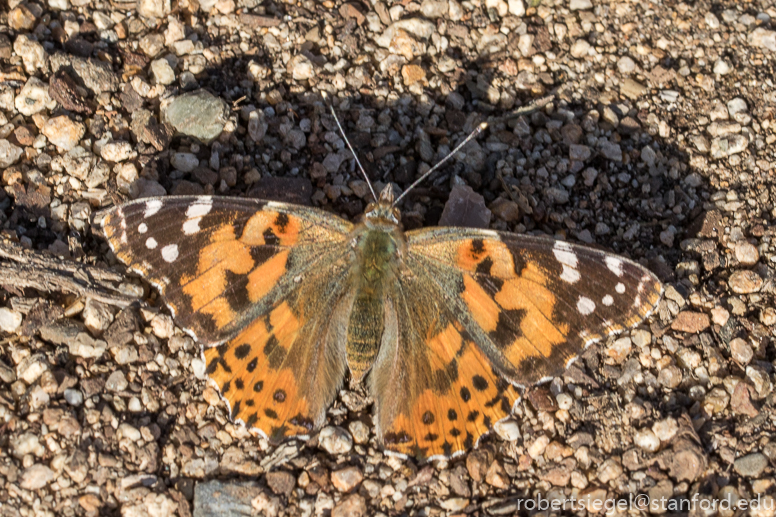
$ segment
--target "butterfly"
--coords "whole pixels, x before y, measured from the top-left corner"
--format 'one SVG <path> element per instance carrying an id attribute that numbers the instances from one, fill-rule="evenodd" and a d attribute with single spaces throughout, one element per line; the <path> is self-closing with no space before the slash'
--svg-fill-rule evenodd
<path id="1" fill-rule="evenodd" d="M 307 438 L 324 423 L 326 413 L 348 374 L 353 383 L 364 382 L 374 401 L 376 435 L 389 452 L 425 459 L 456 456 L 472 447 L 497 422 L 510 416 L 521 395 L 518 389 L 558 376 L 588 345 L 637 325 L 653 312 L 664 291 L 655 274 L 631 260 L 596 249 L 549 238 L 472 228 L 440 227 L 403 231 L 398 203 L 411 190 L 487 126 L 483 124 L 397 198 L 388 183 L 356 224 L 320 209 L 279 202 L 215 196 L 174 196 L 139 199 L 110 209 L 102 216 L 102 230 L 115 256 L 153 284 L 163 296 L 178 324 L 202 344 L 206 370 L 228 405 L 230 417 L 276 443 L 290 437 Z"/>

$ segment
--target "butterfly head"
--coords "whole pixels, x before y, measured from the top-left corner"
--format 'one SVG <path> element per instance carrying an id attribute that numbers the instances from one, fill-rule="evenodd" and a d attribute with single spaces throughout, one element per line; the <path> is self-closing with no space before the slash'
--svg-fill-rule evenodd
<path id="1" fill-rule="evenodd" d="M 395 226 L 400 224 L 401 216 L 399 209 L 394 206 L 394 194 L 391 184 L 387 184 L 381 192 L 377 201 L 368 205 L 364 215 L 367 222 L 378 225 L 388 225 Z"/>

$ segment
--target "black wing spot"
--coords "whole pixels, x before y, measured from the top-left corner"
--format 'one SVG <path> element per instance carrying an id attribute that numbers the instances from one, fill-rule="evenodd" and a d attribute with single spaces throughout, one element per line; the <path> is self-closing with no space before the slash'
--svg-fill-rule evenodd
<path id="1" fill-rule="evenodd" d="M 224 343 L 224 344 L 217 346 L 216 349 L 217 350 L 220 357 L 223 357 L 229 349 L 229 343 Z"/>
<path id="2" fill-rule="evenodd" d="M 458 416 L 455 410 L 453 409 L 449 409 L 447 415 L 449 421 L 453 421 L 457 420 Z"/>
<path id="3" fill-rule="evenodd" d="M 449 456 L 452 454 L 452 446 L 446 439 L 442 446 L 443 452 L 444 455 Z"/>
<path id="4" fill-rule="evenodd" d="M 428 433 L 427 435 L 423 437 L 424 440 L 428 442 L 435 442 L 439 437 L 439 435 L 432 433 Z"/>
<path id="5" fill-rule="evenodd" d="M 248 343 L 237 346 L 235 349 L 234 354 L 236 358 L 241 360 L 247 357 L 251 351 L 251 347 Z"/>
<path id="6" fill-rule="evenodd" d="M 466 438 L 464 441 L 464 447 L 468 449 L 473 447 L 474 439 L 471 433 L 467 432 L 466 434 Z"/>
<path id="7" fill-rule="evenodd" d="M 386 445 L 390 445 L 401 444 L 406 443 L 411 441 L 412 439 L 404 430 L 398 430 L 400 431 L 387 433 L 384 437 L 384 441 Z"/>
<path id="8" fill-rule="evenodd" d="M 277 419 L 278 417 L 277 413 L 275 411 L 270 408 L 265 408 L 264 412 L 266 416 L 272 419 Z"/>
<path id="9" fill-rule="evenodd" d="M 490 257 L 486 257 L 486 258 L 477 264 L 475 271 L 475 273 L 490 276 L 491 274 L 491 270 L 493 265 L 493 261 Z"/>
<path id="10" fill-rule="evenodd" d="M 244 388 L 244 384 L 242 380 L 242 379 L 237 378 L 239 379 L 235 379 L 235 386 L 238 390 L 242 390 Z"/>
<path id="11" fill-rule="evenodd" d="M 276 249 L 272 247 L 268 246 L 252 246 L 250 249 L 251 258 L 254 260 L 254 269 L 259 267 L 276 254 Z"/>
<path id="12" fill-rule="evenodd" d="M 471 243 L 470 249 L 471 253 L 474 258 L 478 258 L 479 256 L 485 252 L 484 241 L 481 239 L 474 239 Z"/>
<path id="13" fill-rule="evenodd" d="M 236 418 L 240 411 L 240 401 L 238 401 L 232 406 L 231 417 L 234 420 Z"/>
<path id="14" fill-rule="evenodd" d="M 286 394 L 284 390 L 280 389 L 278 389 L 273 395 L 273 399 L 277 402 L 281 403 L 285 401 L 286 399 Z"/>
<path id="15" fill-rule="evenodd" d="M 253 387 L 253 391 L 257 393 L 261 392 L 263 388 L 263 381 L 260 380 L 255 383 Z"/>
<path id="16" fill-rule="evenodd" d="M 473 422 L 476 421 L 476 420 L 479 415 L 479 411 L 475 410 L 473 410 L 468 414 L 467 419 L 469 422 Z"/>
<path id="17" fill-rule="evenodd" d="M 460 390 L 460 395 L 462 399 L 464 402 L 468 402 L 471 398 L 471 394 L 468 388 L 464 386 Z"/>
<path id="18" fill-rule="evenodd" d="M 458 373 L 457 360 L 453 359 L 444 369 L 435 370 L 433 374 L 433 390 L 439 394 L 445 394 L 449 389 L 451 384 L 455 382 L 458 378 Z"/>
<path id="19" fill-rule="evenodd" d="M 249 373 L 251 373 L 256 369 L 257 365 L 257 359 L 255 356 L 248 364 L 246 368 Z"/>
<path id="20" fill-rule="evenodd" d="M 435 419 L 434 414 L 430 411 L 426 411 L 422 416 L 422 420 L 423 424 L 428 425 L 430 425 L 434 423 Z"/>
<path id="21" fill-rule="evenodd" d="M 496 329 L 489 333 L 490 337 L 496 346 L 503 349 L 515 342 L 515 340 L 523 336 L 521 325 L 526 313 L 525 309 L 502 309 L 498 319 Z"/>
<path id="22" fill-rule="evenodd" d="M 311 431 L 314 426 L 312 420 L 299 414 L 290 419 L 289 422 L 294 425 L 305 428 L 307 431 Z"/>
<path id="23" fill-rule="evenodd" d="M 229 270 L 225 270 L 225 276 L 226 288 L 222 296 L 226 301 L 231 309 L 235 312 L 240 312 L 252 304 L 248 291 L 248 282 L 249 276 L 237 274 Z"/>
<path id="24" fill-rule="evenodd" d="M 266 357 L 268 358 L 270 368 L 276 369 L 280 367 L 285 359 L 286 353 L 285 349 L 279 345 L 279 342 L 273 334 L 268 340 L 263 350 Z"/>
<path id="25" fill-rule="evenodd" d="M 492 422 L 490 417 L 486 415 L 483 419 L 483 424 L 484 424 L 486 428 L 490 429 L 492 426 Z"/>
<path id="26" fill-rule="evenodd" d="M 215 356 L 210 362 L 207 367 L 206 372 L 207 374 L 211 375 L 216 372 L 218 364 L 219 364 L 219 358 Z"/>
<path id="27" fill-rule="evenodd" d="M 231 387 L 231 382 L 227 380 L 222 386 L 221 391 L 221 393 L 225 395 L 230 389 Z"/>
<path id="28" fill-rule="evenodd" d="M 288 215 L 284 213 L 279 213 L 275 221 L 275 225 L 280 233 L 285 233 L 289 220 Z"/>
<path id="29" fill-rule="evenodd" d="M 277 246 L 279 243 L 279 239 L 272 230 L 268 228 L 263 232 L 263 236 L 265 245 L 272 246 Z"/>
<path id="30" fill-rule="evenodd" d="M 255 404 L 254 400 L 249 398 L 250 399 L 246 399 L 245 402 L 246 406 L 251 407 L 253 407 Z"/>
<path id="31" fill-rule="evenodd" d="M 246 421 L 246 425 L 251 428 L 258 420 L 257 414 L 255 412 L 249 416 Z"/>
<path id="32" fill-rule="evenodd" d="M 218 362 L 221 366 L 224 371 L 225 372 L 231 374 L 232 370 L 228 363 L 222 358 L 219 358 Z"/>
<path id="33" fill-rule="evenodd" d="M 488 388 L 488 383 L 486 379 L 479 375 L 474 375 L 472 378 L 472 382 L 475 389 L 481 392 Z"/>
<path id="34" fill-rule="evenodd" d="M 459 429 L 455 428 L 454 428 L 450 431 L 450 435 L 455 438 L 461 435 L 461 431 Z"/>

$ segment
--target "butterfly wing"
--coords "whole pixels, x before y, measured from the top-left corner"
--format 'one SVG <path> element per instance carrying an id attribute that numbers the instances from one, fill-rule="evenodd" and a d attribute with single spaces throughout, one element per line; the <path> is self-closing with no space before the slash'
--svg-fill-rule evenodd
<path id="1" fill-rule="evenodd" d="M 179 323 L 209 348 L 204 351 L 208 372 L 230 405 L 231 416 L 277 439 L 292 435 L 305 435 L 323 421 L 326 408 L 335 396 L 346 369 L 344 341 L 332 315 L 334 304 L 347 284 L 349 261 L 345 241 L 352 227 L 351 223 L 319 210 L 287 204 L 246 199 L 210 197 L 171 197 L 142 199 L 112 209 L 103 217 L 103 230 L 116 256 L 158 287 Z"/>
<path id="2" fill-rule="evenodd" d="M 378 420 L 387 446 L 398 451 L 422 456 L 445 455 L 466 449 L 491 423 L 508 414 L 506 410 L 517 397 L 516 391 L 498 382 L 503 377 L 514 385 L 528 385 L 558 375 L 587 345 L 639 323 L 653 311 L 662 294 L 662 285 L 652 273 L 632 261 L 598 250 L 551 239 L 474 229 L 436 228 L 407 232 L 408 252 L 405 261 L 407 271 L 398 282 L 397 291 L 408 293 L 411 298 L 397 296 L 397 311 L 410 311 L 411 299 L 422 297 L 423 290 L 429 293 L 415 318 L 422 322 L 410 330 L 398 325 L 394 356 L 379 356 L 374 369 L 376 401 L 387 385 L 402 396 L 393 398 L 389 406 L 378 409 Z M 391 362 L 404 364 L 403 379 L 415 378 L 402 389 L 387 380 Z M 440 418 L 457 406 L 467 414 L 466 428 L 452 425 L 453 420 L 440 424 Z M 428 421 L 434 432 L 418 432 Z"/>

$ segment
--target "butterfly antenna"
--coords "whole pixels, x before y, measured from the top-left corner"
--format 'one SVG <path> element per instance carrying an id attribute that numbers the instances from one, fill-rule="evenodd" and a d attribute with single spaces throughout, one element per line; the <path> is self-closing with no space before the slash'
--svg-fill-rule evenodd
<path id="1" fill-rule="evenodd" d="M 343 139 L 350 150 L 357 164 L 360 171 L 369 187 L 375 201 L 379 200 L 372 185 L 357 155 L 347 137 L 342 127 L 327 93 L 324 90 L 321 94 L 324 100 L 328 105 L 332 115 L 341 134 Z"/>
<path id="2" fill-rule="evenodd" d="M 459 144 L 448 154 L 419 178 L 415 181 L 393 202 L 392 206 L 396 206 L 408 193 L 438 169 L 451 158 L 460 151 L 460 149 L 477 136 L 488 127 L 488 122 L 483 122 L 475 129 Z"/>

